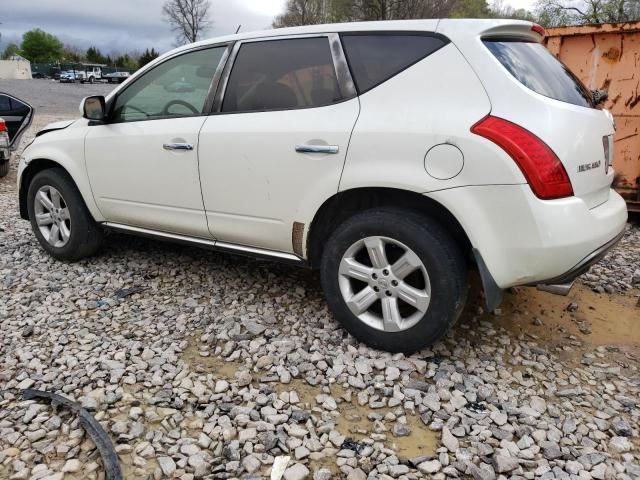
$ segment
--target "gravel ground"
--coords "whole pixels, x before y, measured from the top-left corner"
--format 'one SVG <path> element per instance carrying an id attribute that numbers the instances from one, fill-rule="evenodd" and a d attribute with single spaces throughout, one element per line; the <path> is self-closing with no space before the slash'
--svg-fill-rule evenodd
<path id="1" fill-rule="evenodd" d="M 474 298 L 455 329 L 441 343 L 411 356 L 385 354 L 359 344 L 338 327 L 323 301 L 315 272 L 114 234 L 100 256 L 71 265 L 54 261 L 39 248 L 27 222 L 18 219 L 14 180 L 0 180 L 0 400 L 0 478 L 24 479 L 103 478 L 101 458 L 75 419 L 64 410 L 20 399 L 17 390 L 29 387 L 55 391 L 81 403 L 93 413 L 111 435 L 127 478 L 182 478 L 387 479 L 391 478 L 640 479 L 640 328 L 639 291 L 632 286 L 639 264 L 640 229 L 631 226 L 623 243 L 592 271 L 594 276 L 564 299 L 528 289 L 508 293 L 504 306 L 494 315 L 486 314 Z M 590 290 L 609 287 L 626 293 L 596 294 Z M 37 118 L 33 129 L 54 117 Z"/>
<path id="2" fill-rule="evenodd" d="M 102 84 L 64 84 L 56 81 L 40 79 L 30 80 L 10 80 L 2 79 L 0 83 L 0 92 L 10 94 L 25 101 L 34 107 L 39 115 L 73 116 L 79 116 L 79 106 L 82 99 L 87 96 L 94 95 L 106 95 L 114 89 L 116 85 Z"/>

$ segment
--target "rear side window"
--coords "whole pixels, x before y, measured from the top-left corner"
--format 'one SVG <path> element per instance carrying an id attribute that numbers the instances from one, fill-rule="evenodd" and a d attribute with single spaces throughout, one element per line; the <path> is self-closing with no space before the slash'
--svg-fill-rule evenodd
<path id="1" fill-rule="evenodd" d="M 485 40 L 484 44 L 508 71 L 521 83 L 530 89 L 544 96 L 575 105 L 586 107 L 593 107 L 591 93 L 574 74 L 542 45 L 538 43 L 518 41 L 501 41 Z"/>
<path id="2" fill-rule="evenodd" d="M 416 34 L 368 34 L 343 34 L 341 37 L 346 56 L 359 93 L 364 93 L 382 83 L 436 51 L 449 42 L 443 37 L 434 35 Z"/>
<path id="3" fill-rule="evenodd" d="M 246 43 L 241 46 L 229 77 L 222 108 L 222 112 L 243 112 L 290 109 L 317 107 L 334 103 L 342 100 L 328 40 L 325 37 L 285 40 L 274 40 Z"/>

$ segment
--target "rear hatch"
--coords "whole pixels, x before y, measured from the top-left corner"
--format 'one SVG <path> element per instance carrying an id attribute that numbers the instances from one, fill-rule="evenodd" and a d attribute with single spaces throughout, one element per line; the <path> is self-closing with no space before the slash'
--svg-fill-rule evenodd
<path id="1" fill-rule="evenodd" d="M 468 33 L 456 32 L 452 39 L 475 69 L 488 92 L 492 106 L 491 115 L 510 121 L 533 133 L 551 149 L 562 163 L 571 182 L 574 195 L 583 199 L 590 209 L 607 201 L 613 177 L 611 162 L 614 129 L 611 115 L 594 105 L 591 91 L 564 65 L 541 44 L 543 29 L 528 22 L 498 22 L 490 25 L 484 24 Z"/>

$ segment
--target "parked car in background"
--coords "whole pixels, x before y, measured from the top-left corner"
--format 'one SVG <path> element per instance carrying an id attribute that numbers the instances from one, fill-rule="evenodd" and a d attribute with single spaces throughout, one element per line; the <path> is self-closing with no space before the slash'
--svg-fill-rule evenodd
<path id="1" fill-rule="evenodd" d="M 130 73 L 125 71 L 120 71 L 122 72 L 115 72 L 103 75 L 103 79 L 104 77 L 108 82 L 109 83 L 121 83 L 125 81 L 131 75 Z"/>
<path id="2" fill-rule="evenodd" d="M 31 123 L 33 116 L 33 108 L 25 102 L 11 95 L 0 93 L 0 177 L 6 176 L 9 170 L 9 162 L 11 157 L 11 153 L 16 149 L 22 134 Z"/>
<path id="3" fill-rule="evenodd" d="M 80 71 L 69 70 L 67 71 L 62 71 L 59 76 L 59 79 L 60 83 L 75 83 L 75 82 L 80 80 Z"/>
<path id="4" fill-rule="evenodd" d="M 526 21 L 449 19 L 321 25 L 228 36 L 181 47 L 151 62 L 106 97 L 86 97 L 81 106 L 85 118 L 48 126 L 23 153 L 19 168 L 20 214 L 29 221 L 40 244 L 52 257 L 69 262 L 97 253 L 106 228 L 227 251 L 276 259 L 320 269 L 322 286 L 331 310 L 350 333 L 373 347 L 410 353 L 436 341 L 455 323 L 466 301 L 469 268 L 479 271 L 490 310 L 500 303 L 502 289 L 519 285 L 568 285 L 608 251 L 622 235 L 627 216 L 624 200 L 611 188 L 614 172 L 610 165 L 614 128 L 611 113 L 597 108 L 592 93 L 540 44 L 544 29 Z"/>

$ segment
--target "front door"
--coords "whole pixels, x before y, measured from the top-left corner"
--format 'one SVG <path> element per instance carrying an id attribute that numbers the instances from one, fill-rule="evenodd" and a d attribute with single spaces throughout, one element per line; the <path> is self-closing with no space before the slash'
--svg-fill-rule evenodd
<path id="1" fill-rule="evenodd" d="M 171 58 L 153 68 L 130 84 L 116 96 L 107 124 L 91 126 L 85 141 L 86 163 L 92 190 L 99 209 L 108 222 L 186 235 L 210 238 L 202 200 L 198 167 L 198 134 L 205 120 L 205 106 L 214 74 L 226 47 L 215 47 L 190 51 Z"/>
<path id="2" fill-rule="evenodd" d="M 295 222 L 308 224 L 308 220 L 323 201 L 337 192 L 351 133 L 359 112 L 359 102 L 354 92 L 345 91 L 343 82 L 338 82 L 328 36 L 291 39 L 270 39 L 244 42 L 236 47 L 237 51 L 219 112 L 207 118 L 200 135 L 200 170 L 205 208 L 210 230 L 217 241 L 263 248 L 284 252 L 294 252 L 292 234 Z"/>

